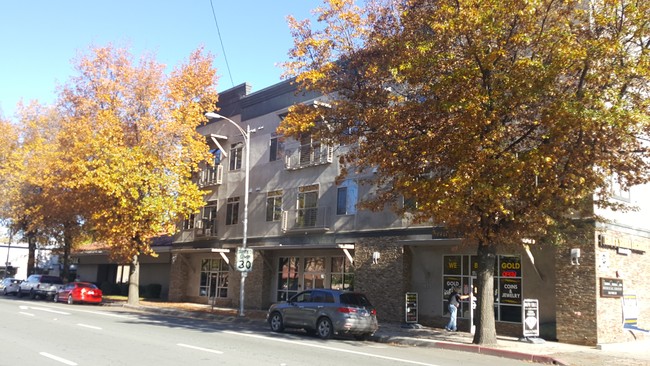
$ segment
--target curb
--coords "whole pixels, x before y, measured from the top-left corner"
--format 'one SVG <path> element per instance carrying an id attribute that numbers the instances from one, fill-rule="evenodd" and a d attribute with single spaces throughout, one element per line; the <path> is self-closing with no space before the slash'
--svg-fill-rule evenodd
<path id="1" fill-rule="evenodd" d="M 570 364 L 551 356 L 543 355 L 538 355 L 495 348 L 487 347 L 471 344 L 463 344 L 445 341 L 422 339 L 394 336 L 373 336 L 368 339 L 380 343 L 392 343 L 410 346 L 427 347 L 431 348 L 482 354 L 504 358 L 512 359 L 536 363 L 566 366 Z"/>

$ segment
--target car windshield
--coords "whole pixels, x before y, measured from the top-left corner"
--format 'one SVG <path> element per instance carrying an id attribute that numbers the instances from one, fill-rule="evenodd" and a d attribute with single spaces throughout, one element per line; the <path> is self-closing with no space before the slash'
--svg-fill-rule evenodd
<path id="1" fill-rule="evenodd" d="M 93 284 L 89 283 L 80 283 L 79 282 L 78 287 L 83 288 L 96 288 L 98 287 Z"/>
<path id="2" fill-rule="evenodd" d="M 345 294 L 341 294 L 340 299 L 341 299 L 341 303 L 349 305 L 353 305 L 363 307 L 371 307 L 372 305 L 370 302 L 364 295 L 356 293 L 343 293 Z"/>

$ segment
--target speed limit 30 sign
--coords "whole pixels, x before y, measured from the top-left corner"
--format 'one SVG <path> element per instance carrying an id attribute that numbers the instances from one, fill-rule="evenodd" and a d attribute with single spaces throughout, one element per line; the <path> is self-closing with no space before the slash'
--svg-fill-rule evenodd
<path id="1" fill-rule="evenodd" d="M 236 257 L 236 269 L 241 272 L 248 272 L 252 271 L 253 261 L 254 257 L 253 253 L 253 249 L 247 248 L 237 248 Z"/>

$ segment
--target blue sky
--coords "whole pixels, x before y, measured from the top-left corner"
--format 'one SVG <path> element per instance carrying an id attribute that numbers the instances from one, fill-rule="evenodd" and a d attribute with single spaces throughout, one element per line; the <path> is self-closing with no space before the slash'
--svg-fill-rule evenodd
<path id="1" fill-rule="evenodd" d="M 71 61 L 80 52 L 86 52 L 93 45 L 102 46 L 110 43 L 122 47 L 128 47 L 137 58 L 143 51 L 154 52 L 158 61 L 171 68 L 188 57 L 191 51 L 202 45 L 215 56 L 215 66 L 220 76 L 218 90 L 222 91 L 245 82 L 251 83 L 255 92 L 278 82 L 283 71 L 277 64 L 286 60 L 292 41 L 285 17 L 290 14 L 299 19 L 311 17 L 310 10 L 322 4 L 320 0 L 242 0 L 236 1 L 212 0 L 232 78 L 231 82 L 213 15 L 210 0 L 107 0 L 103 1 L 83 0 L 7 0 L 0 2 L 0 114 L 13 120 L 16 104 L 21 99 L 26 103 L 35 99 L 44 104 L 52 104 L 56 98 L 57 85 L 65 84 L 74 72 Z"/>

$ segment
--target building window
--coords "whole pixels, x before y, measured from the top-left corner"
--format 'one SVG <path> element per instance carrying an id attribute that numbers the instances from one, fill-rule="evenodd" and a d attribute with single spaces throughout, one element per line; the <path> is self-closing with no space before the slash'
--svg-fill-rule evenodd
<path id="1" fill-rule="evenodd" d="M 270 141 L 270 157 L 269 161 L 274 161 L 281 160 L 284 156 L 284 142 L 282 141 L 282 137 L 272 137 Z"/>
<path id="2" fill-rule="evenodd" d="M 183 230 L 190 230 L 194 229 L 195 225 L 195 215 L 196 214 L 192 213 L 184 220 L 183 225 Z"/>
<path id="3" fill-rule="evenodd" d="M 282 198 L 283 190 L 277 190 L 267 193 L 266 210 L 266 221 L 269 222 L 276 221 L 280 221 L 282 216 Z"/>
<path id="4" fill-rule="evenodd" d="M 340 290 L 354 290 L 354 274 L 353 269 L 351 265 L 344 256 L 339 257 L 332 257 L 331 260 L 330 283 L 330 288 Z"/>
<path id="5" fill-rule="evenodd" d="M 239 207 L 239 197 L 232 197 L 227 199 L 226 214 L 226 225 L 234 225 L 238 223 Z"/>
<path id="6" fill-rule="evenodd" d="M 211 162 L 205 164 L 202 170 L 200 175 L 199 186 L 208 186 L 217 184 L 221 184 L 223 167 L 220 165 L 222 152 L 218 149 L 214 149 L 210 151 L 213 155 L 213 158 Z"/>
<path id="7" fill-rule="evenodd" d="M 277 301 L 286 301 L 298 292 L 299 286 L 299 263 L 300 261 L 298 257 L 280 257 L 277 275 Z"/>
<path id="8" fill-rule="evenodd" d="M 630 191 L 622 188 L 619 176 L 615 174 L 610 177 L 610 183 L 612 198 L 621 201 L 627 202 L 631 202 Z"/>
<path id="9" fill-rule="evenodd" d="M 201 268 L 199 290 L 199 296 L 206 296 L 210 298 L 228 298 L 228 290 L 229 270 L 228 265 L 223 258 L 213 259 L 203 259 L 201 263 Z"/>
<path id="10" fill-rule="evenodd" d="M 326 268 L 325 261 L 325 257 L 306 257 L 303 262 L 304 264 L 303 273 L 304 289 L 325 288 Z"/>
<path id="11" fill-rule="evenodd" d="M 521 256 L 498 256 L 494 278 L 494 292 L 495 320 L 505 322 L 521 323 L 522 315 L 522 285 Z M 473 282 L 476 278 L 476 272 L 478 268 L 478 257 L 467 255 L 444 255 L 443 260 L 443 309 L 448 309 L 448 297 L 454 287 L 460 288 L 462 294 L 468 294 L 472 289 L 472 285 L 476 287 Z M 462 301 L 458 314 L 458 318 L 470 318 L 471 305 L 468 299 Z"/>
<path id="12" fill-rule="evenodd" d="M 313 185 L 299 187 L 299 190 L 297 206 L 298 210 L 297 215 L 297 227 L 305 228 L 306 227 L 315 227 L 317 222 L 318 207 L 318 193 L 319 187 L 317 183 Z"/>
<path id="13" fill-rule="evenodd" d="M 356 214 L 356 205 L 358 193 L 357 183 L 352 180 L 345 180 L 337 190 L 337 204 L 336 215 L 351 215 Z"/>
<path id="14" fill-rule="evenodd" d="M 243 145 L 242 141 L 237 143 L 233 144 L 232 143 L 230 151 L 229 170 L 232 171 L 236 170 L 240 170 L 242 165 L 243 149 Z"/>
<path id="15" fill-rule="evenodd" d="M 209 236 L 216 236 L 217 232 L 217 207 L 216 203 L 210 203 L 202 208 L 202 212 L 201 223 L 204 235 Z"/>

